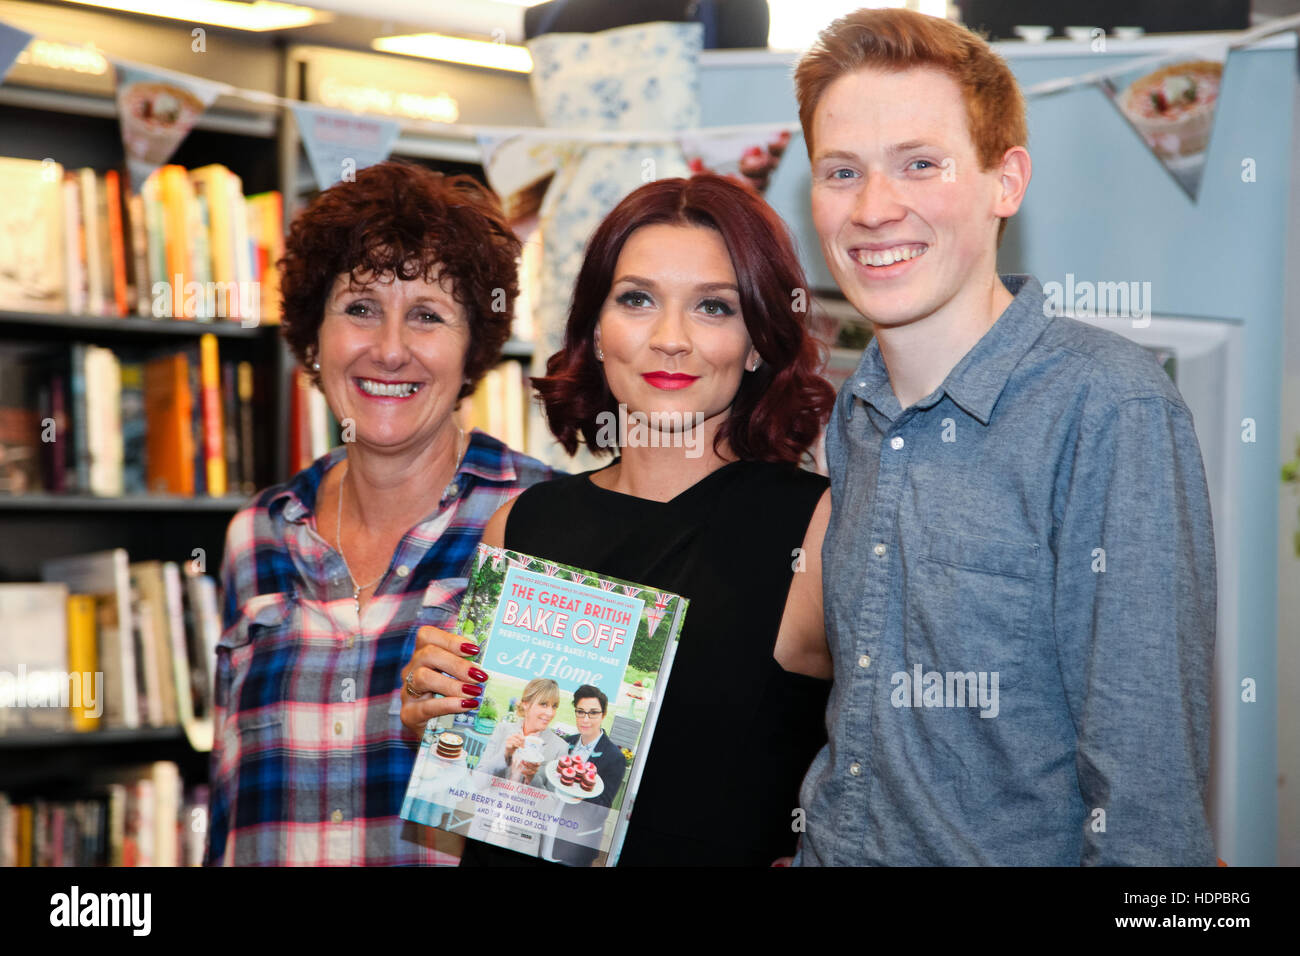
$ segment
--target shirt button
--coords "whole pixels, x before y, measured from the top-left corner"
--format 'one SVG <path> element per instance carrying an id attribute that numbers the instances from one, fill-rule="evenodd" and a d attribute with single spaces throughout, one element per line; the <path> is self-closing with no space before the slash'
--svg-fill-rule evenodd
<path id="1" fill-rule="evenodd" d="M 404 578 L 409 575 L 410 571 L 409 567 L 403 564 L 397 567 L 396 572 L 398 576 Z"/>
<path id="2" fill-rule="evenodd" d="M 354 642 L 354 636 L 350 633 L 346 638 L 344 644 L 345 648 L 349 649 L 353 646 Z"/>
<path id="3" fill-rule="evenodd" d="M 892 449 L 898 450 L 904 447 L 904 440 L 901 436 L 896 436 L 891 439 L 890 444 Z"/>
<path id="4" fill-rule="evenodd" d="M 331 815 L 331 822 L 335 823 L 339 823 L 343 822 L 343 812 L 339 809 L 335 809 Z"/>
<path id="5" fill-rule="evenodd" d="M 340 722 L 335 722 L 334 727 L 334 731 L 335 735 L 341 735 L 343 732 L 343 724 Z"/>
<path id="6" fill-rule="evenodd" d="M 452 481 L 444 490 L 444 497 L 448 498 L 452 498 L 459 494 L 459 482 Z"/>
<path id="7" fill-rule="evenodd" d="M 854 761 L 848 768 L 850 774 L 855 777 L 860 775 L 862 771 L 861 765 Z"/>
<path id="8" fill-rule="evenodd" d="M 877 543 L 873 549 L 874 553 L 878 556 L 884 556 L 887 550 L 886 546 L 882 543 Z"/>
<path id="9" fill-rule="evenodd" d="M 869 667 L 871 660 L 870 655 L 864 654 L 858 658 L 858 666 L 861 668 L 865 668 Z"/>

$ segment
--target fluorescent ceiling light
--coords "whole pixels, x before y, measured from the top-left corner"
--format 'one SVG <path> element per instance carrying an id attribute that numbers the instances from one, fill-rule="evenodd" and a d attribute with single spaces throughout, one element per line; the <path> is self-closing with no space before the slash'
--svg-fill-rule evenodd
<path id="1" fill-rule="evenodd" d="M 153 16 L 209 25 L 259 32 L 300 27 L 331 20 L 333 15 L 303 6 L 260 0 L 249 3 L 232 0 L 70 0 L 75 3 L 115 11 Z"/>
<path id="2" fill-rule="evenodd" d="M 377 38 L 371 44 L 373 49 L 384 52 L 402 54 L 476 66 L 528 73 L 532 68 L 532 59 L 527 49 L 521 46 L 475 40 L 434 33 L 425 33 Z"/>

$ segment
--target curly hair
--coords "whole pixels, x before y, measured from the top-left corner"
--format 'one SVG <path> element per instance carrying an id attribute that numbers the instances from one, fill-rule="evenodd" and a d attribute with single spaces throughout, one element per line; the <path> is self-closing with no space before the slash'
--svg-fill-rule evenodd
<path id="1" fill-rule="evenodd" d="M 750 338 L 763 361 L 757 371 L 745 373 L 728 415 L 715 437 L 715 448 L 724 439 L 740 460 L 798 462 L 828 421 L 836 393 L 818 373 L 823 363 L 823 350 L 807 329 L 811 297 L 786 225 L 757 192 L 723 177 L 705 173 L 693 177 L 656 180 L 633 191 L 614 208 L 593 234 L 575 286 L 562 349 L 548 359 L 545 376 L 531 379 L 543 400 L 549 428 L 570 455 L 582 441 L 594 454 L 614 451 L 598 444 L 598 421 L 603 412 L 616 413 L 617 406 L 595 354 L 593 336 L 623 246 L 635 229 L 654 224 L 697 225 L 717 230 L 728 249 L 737 278 L 741 311 Z"/>
<path id="2" fill-rule="evenodd" d="M 354 181 L 341 182 L 324 191 L 292 221 L 282 260 L 283 336 L 319 388 L 320 376 L 309 368 L 330 291 L 337 277 L 346 272 L 354 283 L 360 277 L 434 280 L 439 275 L 452 281 L 455 299 L 467 309 L 470 340 L 460 398 L 472 394 L 476 383 L 499 360 L 502 347 L 509 338 L 514 305 L 519 292 L 517 262 L 522 246 L 508 225 L 495 195 L 467 174 L 448 176 L 408 162 L 388 161 L 358 171 Z"/>

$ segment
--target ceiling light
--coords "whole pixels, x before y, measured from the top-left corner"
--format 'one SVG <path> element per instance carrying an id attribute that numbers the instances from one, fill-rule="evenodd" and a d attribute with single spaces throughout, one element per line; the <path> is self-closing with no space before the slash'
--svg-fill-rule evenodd
<path id="1" fill-rule="evenodd" d="M 78 4 L 117 11 L 180 20 L 189 22 L 258 32 L 306 26 L 331 20 L 333 15 L 303 6 L 260 0 L 249 3 L 232 0 L 71 0 Z"/>
<path id="2" fill-rule="evenodd" d="M 383 52 L 403 54 L 469 65 L 527 73 L 532 70 L 532 59 L 527 49 L 521 46 L 475 40 L 432 33 L 424 33 L 376 38 L 371 44 L 373 49 Z"/>

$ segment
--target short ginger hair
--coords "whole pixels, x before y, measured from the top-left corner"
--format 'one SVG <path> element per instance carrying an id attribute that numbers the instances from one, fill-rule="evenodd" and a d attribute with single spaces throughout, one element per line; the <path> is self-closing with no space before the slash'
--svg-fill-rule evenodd
<path id="1" fill-rule="evenodd" d="M 794 76 L 799 114 L 809 158 L 813 158 L 813 121 L 816 108 L 827 88 L 841 76 L 867 68 L 895 72 L 917 67 L 931 67 L 949 75 L 960 88 L 966 111 L 970 136 L 982 171 L 990 171 L 1011 147 L 1028 145 L 1025 100 L 1010 68 L 984 39 L 959 24 L 940 18 L 902 9 L 862 9 L 833 21 L 798 63 Z M 999 241 L 1007 223 L 1005 219 L 999 224 Z"/>

